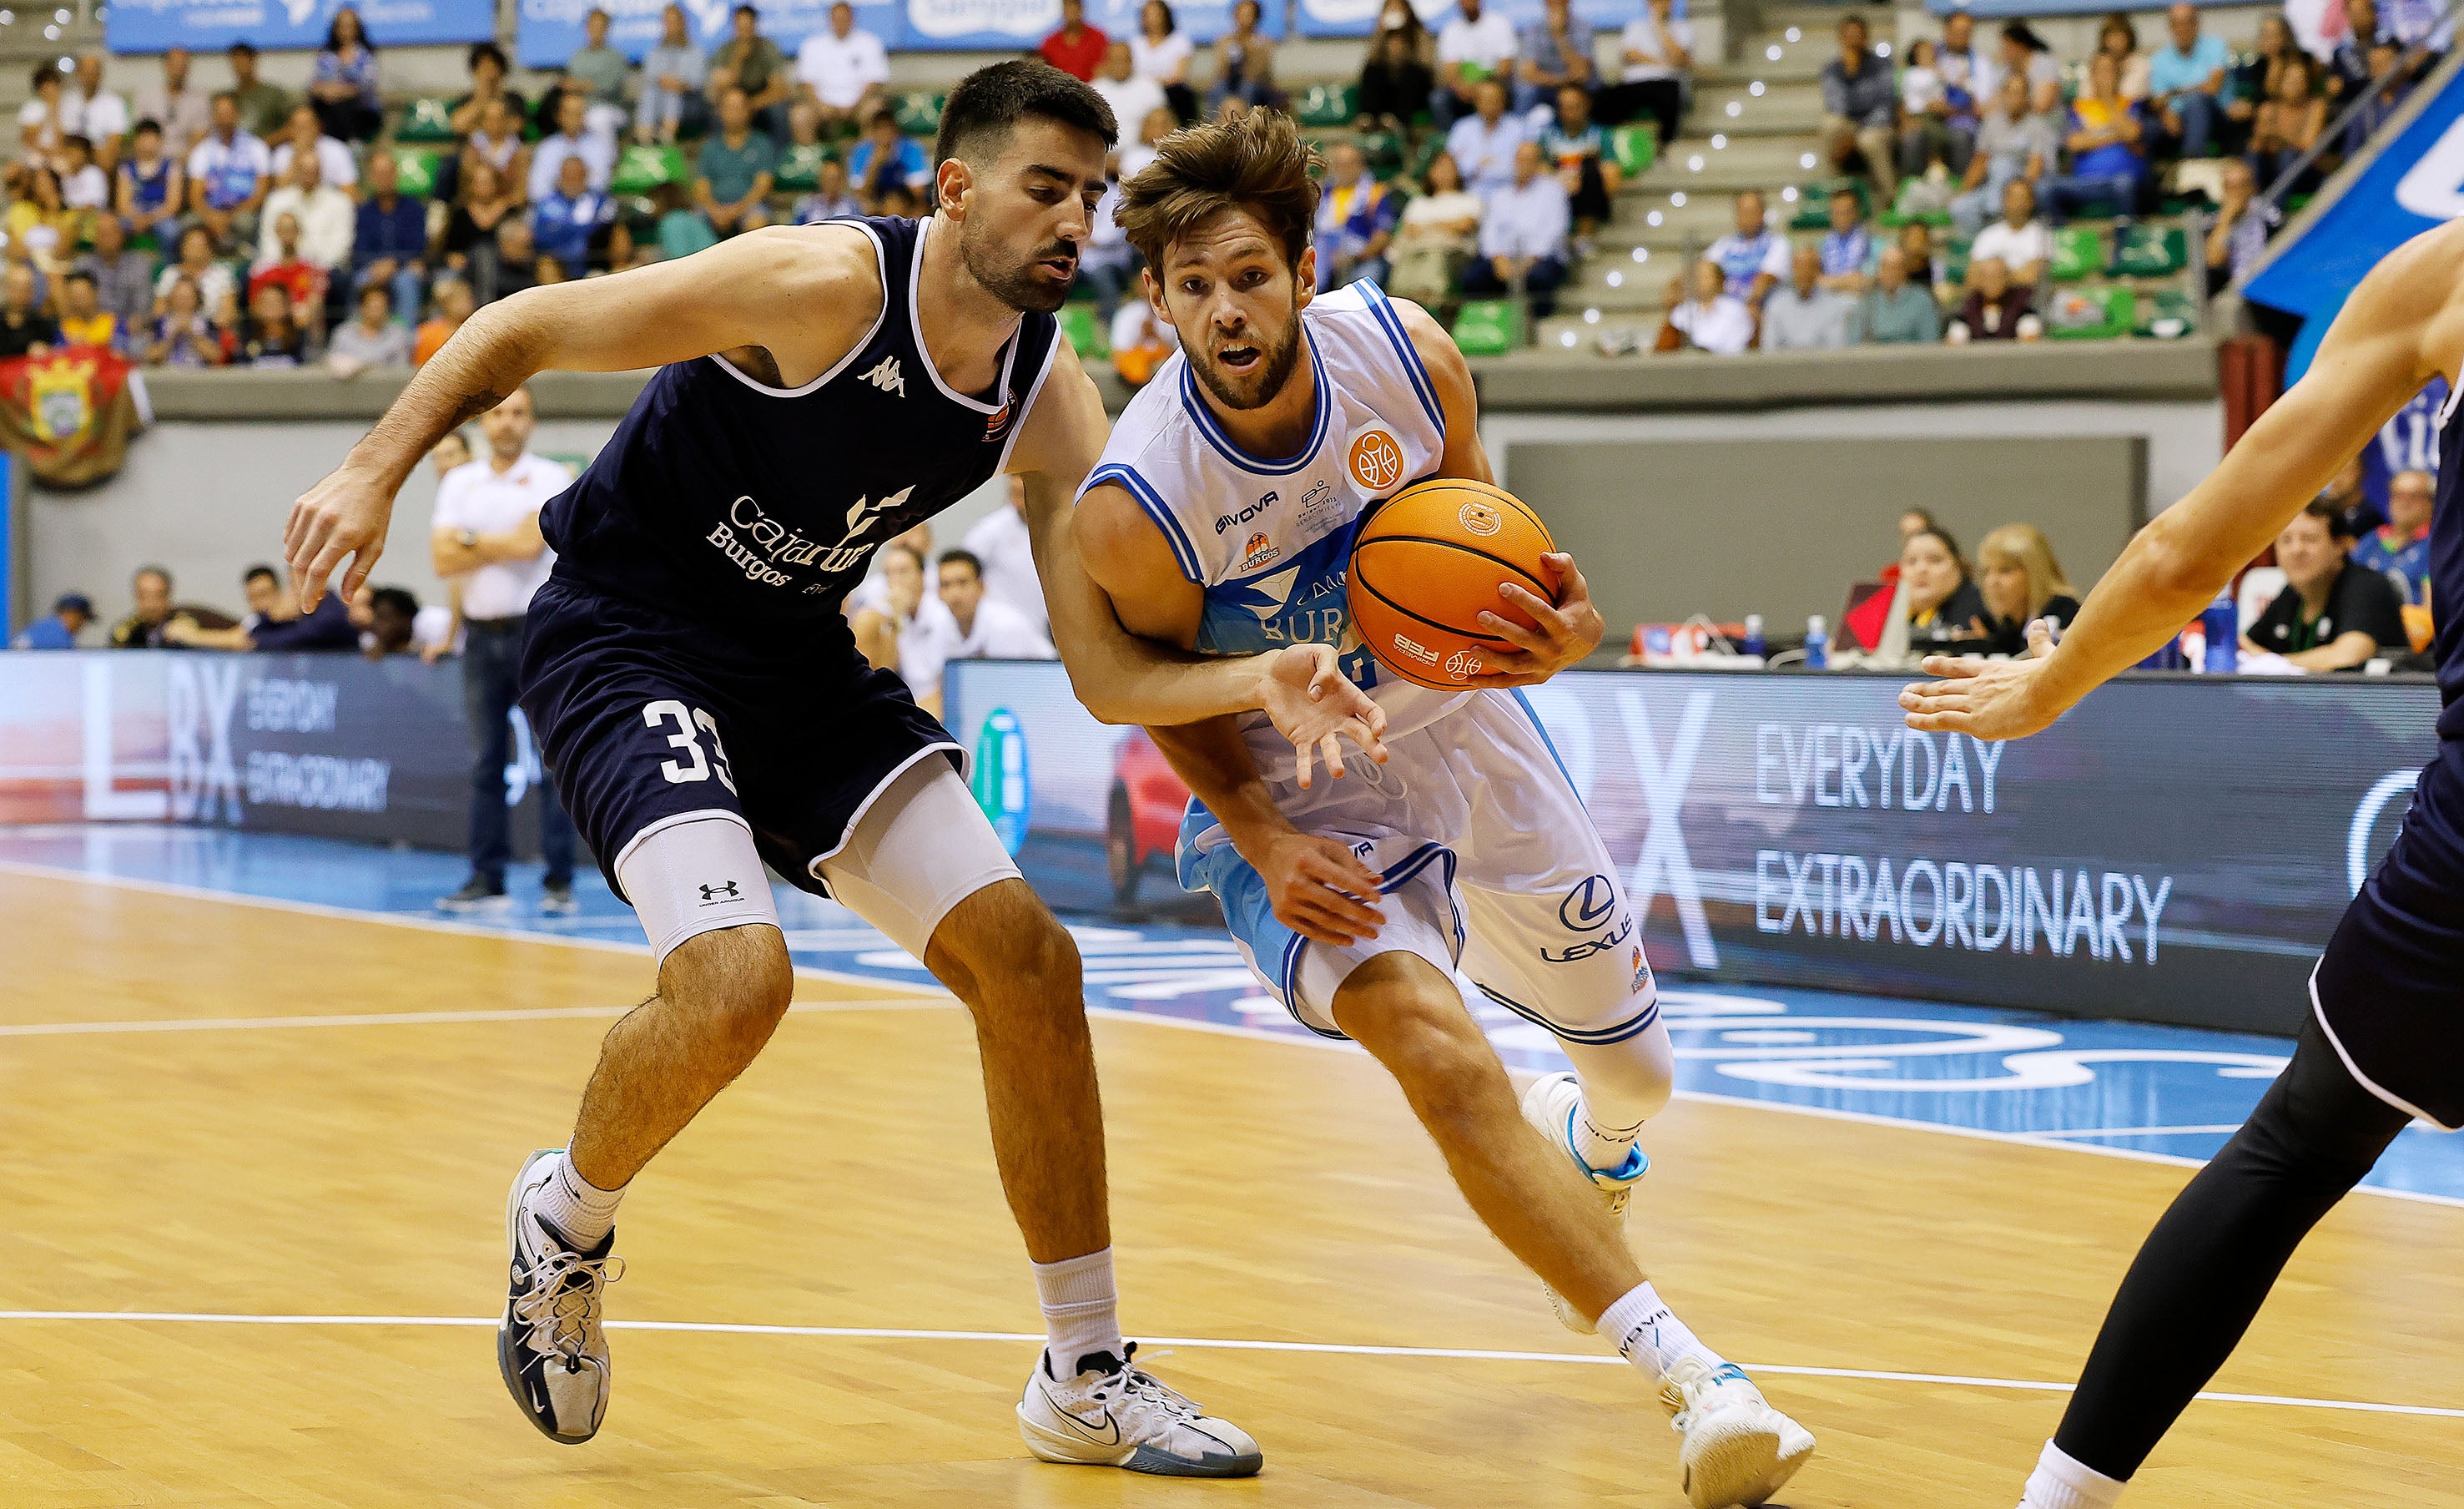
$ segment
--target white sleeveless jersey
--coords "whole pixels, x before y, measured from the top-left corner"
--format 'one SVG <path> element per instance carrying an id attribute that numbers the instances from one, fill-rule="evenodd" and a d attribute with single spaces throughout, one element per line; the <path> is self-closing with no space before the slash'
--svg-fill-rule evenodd
<path id="1" fill-rule="evenodd" d="M 1435 472 L 1443 452 L 1445 421 L 1433 386 L 1393 305 L 1373 283 L 1358 282 L 1311 301 L 1301 315 L 1316 381 L 1317 411 L 1309 438 L 1296 455 L 1277 461 L 1249 456 L 1237 446 L 1206 407 L 1184 355 L 1173 355 L 1128 406 L 1084 489 L 1111 482 L 1129 490 L 1166 535 L 1184 577 L 1205 589 L 1198 650 L 1220 655 L 1253 655 L 1296 643 L 1335 644 L 1346 675 L 1375 697 L 1389 716 L 1388 740 L 1422 727 L 1461 703 L 1468 694 L 1423 688 L 1392 677 L 1372 656 L 1353 628 L 1345 585 L 1354 526 L 1369 505 Z M 1261 712 L 1242 720 L 1263 775 L 1289 779 L 1293 754 Z"/>

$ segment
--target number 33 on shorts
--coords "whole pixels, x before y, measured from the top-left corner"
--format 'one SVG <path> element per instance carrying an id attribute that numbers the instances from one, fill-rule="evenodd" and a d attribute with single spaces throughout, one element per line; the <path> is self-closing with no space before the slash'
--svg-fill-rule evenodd
<path id="1" fill-rule="evenodd" d="M 665 760 L 659 768 L 669 784 L 683 784 L 706 780 L 714 774 L 731 795 L 737 790 L 714 717 L 706 710 L 690 707 L 678 699 L 661 699 L 645 704 L 642 714 L 644 722 L 653 729 L 666 731 L 669 744 L 681 751 L 681 758 Z M 706 760 L 695 728 L 708 735 L 711 751 Z"/>

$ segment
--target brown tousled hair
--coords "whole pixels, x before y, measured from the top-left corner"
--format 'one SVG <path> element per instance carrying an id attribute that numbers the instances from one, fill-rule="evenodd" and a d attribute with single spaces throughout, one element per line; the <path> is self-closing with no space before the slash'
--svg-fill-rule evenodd
<path id="1" fill-rule="evenodd" d="M 1292 118 L 1281 112 L 1253 109 L 1232 120 L 1179 129 L 1158 144 L 1156 159 L 1123 185 L 1115 221 L 1152 268 L 1162 269 L 1169 245 L 1221 209 L 1247 210 L 1282 246 L 1295 268 L 1309 244 L 1320 190 L 1310 172 L 1316 156 L 1301 140 Z"/>

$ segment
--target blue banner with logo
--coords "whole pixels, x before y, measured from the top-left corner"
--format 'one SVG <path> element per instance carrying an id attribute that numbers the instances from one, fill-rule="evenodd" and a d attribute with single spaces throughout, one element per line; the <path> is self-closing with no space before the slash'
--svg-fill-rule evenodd
<path id="1" fill-rule="evenodd" d="M 661 40 L 668 0 L 517 0 L 517 53 L 523 67 L 556 69 L 585 45 L 585 20 L 592 9 L 605 10 L 610 17 L 609 44 L 636 62 Z M 804 37 L 826 28 L 832 0 L 759 0 L 759 33 L 776 44 L 791 61 Z M 680 0 L 692 44 L 707 55 L 732 36 L 733 0 Z M 902 0 L 853 0 L 857 28 L 872 33 L 890 49 L 905 46 L 905 19 Z"/>
<path id="2" fill-rule="evenodd" d="M 151 54 L 178 46 L 199 52 L 219 51 L 243 40 L 264 51 L 321 48 L 335 12 L 349 3 L 358 11 L 371 42 L 378 48 L 402 45 L 473 42 L 495 36 L 495 0 L 113 0 L 105 16 L 106 46 L 113 54 Z"/>
<path id="3" fill-rule="evenodd" d="M 1399 0 L 1297 0 L 1295 27 L 1300 35 L 1315 37 L 1351 37 L 1370 35 L 1385 9 Z M 1573 12 L 1590 22 L 1601 37 L 1617 32 L 1646 11 L 1644 0 L 1574 0 Z M 1544 16 L 1545 0 L 1492 0 L 1483 11 L 1502 13 L 1518 29 Z M 1411 0 L 1427 29 L 1437 33 L 1459 14 L 1457 0 Z M 1685 4 L 1678 4 L 1673 12 L 1681 17 L 1688 13 Z"/>

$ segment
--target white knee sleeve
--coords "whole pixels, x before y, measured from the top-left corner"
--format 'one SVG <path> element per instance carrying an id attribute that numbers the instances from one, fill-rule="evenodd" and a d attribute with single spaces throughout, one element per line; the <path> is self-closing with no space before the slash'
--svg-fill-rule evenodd
<path id="1" fill-rule="evenodd" d="M 646 828 L 626 844 L 613 866 L 625 896 L 636 911 L 659 964 L 679 944 L 696 934 L 753 923 L 780 924 L 767 873 L 745 821 L 733 812 L 716 809 L 677 814 Z"/>
<path id="2" fill-rule="evenodd" d="M 1674 1052 L 1664 1024 L 1655 1021 L 1647 1031 L 1612 1045 L 1593 1045 L 1565 1040 L 1561 1044 L 1580 1080 L 1587 1113 L 1603 1131 L 1620 1131 L 1639 1124 L 1665 1108 L 1673 1093 Z"/>
<path id="3" fill-rule="evenodd" d="M 935 752 L 905 769 L 868 806 L 839 850 L 813 866 L 832 896 L 921 962 L 933 934 L 950 911 L 969 896 L 1002 879 L 1020 877 L 1020 872 L 967 787 L 945 759 Z"/>

